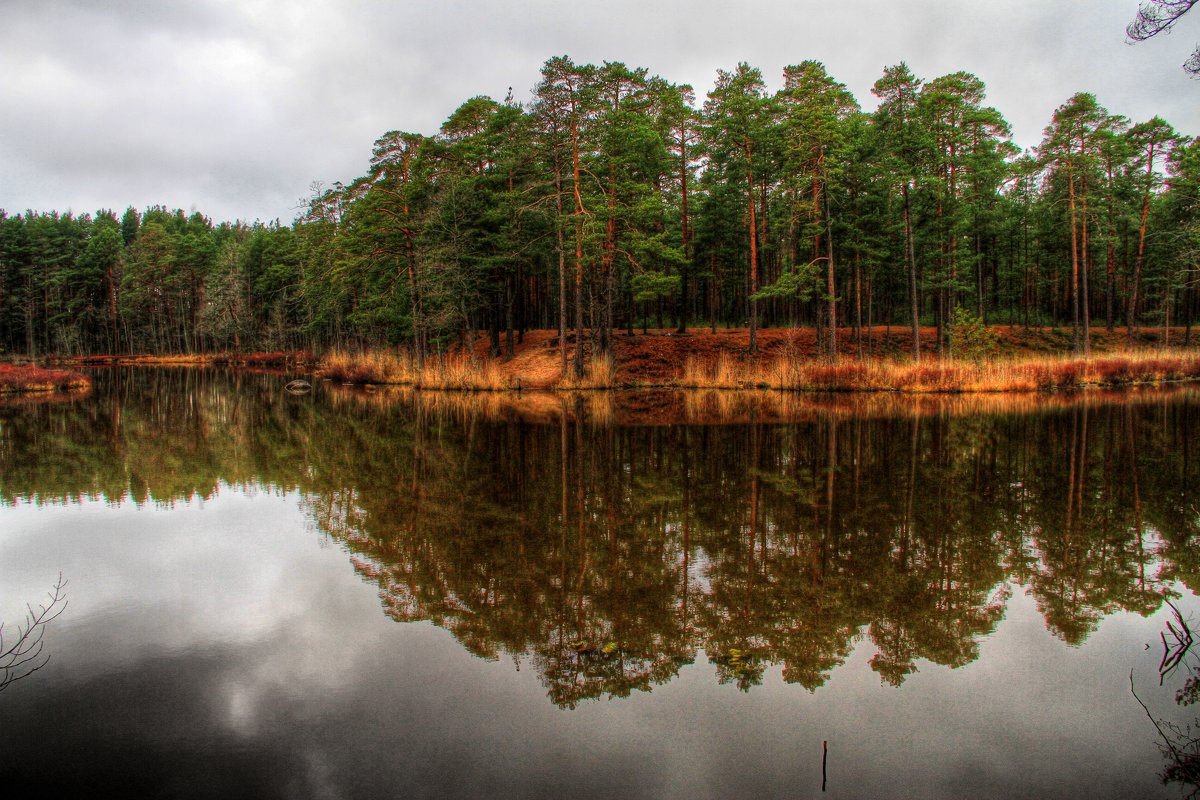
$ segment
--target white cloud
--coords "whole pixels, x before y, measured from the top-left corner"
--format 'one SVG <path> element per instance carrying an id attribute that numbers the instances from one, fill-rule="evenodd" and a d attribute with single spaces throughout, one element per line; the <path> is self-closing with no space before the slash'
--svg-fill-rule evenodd
<path id="1" fill-rule="evenodd" d="M 312 180 L 349 180 L 364 170 L 373 138 L 395 128 L 431 133 L 458 104 L 478 93 L 501 97 L 511 85 L 518 100 L 527 98 L 546 57 L 566 53 L 577 61 L 621 60 L 695 87 L 701 100 L 717 70 L 744 60 L 759 67 L 773 84 L 783 66 L 811 57 L 820 60 L 870 108 L 870 87 L 886 65 L 905 60 L 923 78 L 963 69 L 978 74 L 989 86 L 989 100 L 1011 121 L 1019 144 L 1035 145 L 1053 109 L 1076 91 L 1093 91 L 1110 110 L 1140 120 L 1159 113 L 1186 133 L 1200 133 L 1200 85 L 1178 69 L 1200 28 L 1200 13 L 1184 20 L 1174 36 L 1129 47 L 1122 33 L 1137 3 L 1026 0 L 986 3 L 957 0 L 822 2 L 772 0 L 736 7 L 707 0 L 518 1 L 430 0 L 292 3 L 197 0 L 181 3 L 131 2 L 98 4 L 79 0 L 17 0 L 7 6 L 0 44 L 0 206 L 13 211 L 161 204 L 198 209 L 217 219 L 289 218 Z"/>

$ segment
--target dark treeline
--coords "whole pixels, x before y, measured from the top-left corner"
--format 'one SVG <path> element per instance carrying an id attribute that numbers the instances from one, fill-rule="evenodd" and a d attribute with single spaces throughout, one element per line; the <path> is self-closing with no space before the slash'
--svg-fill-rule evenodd
<path id="1" fill-rule="evenodd" d="M 98 372 L 96 395 L 87 402 L 0 408 L 0 502 L 180 502 L 228 490 L 296 492 L 315 529 L 343 546 L 355 569 L 377 586 L 384 612 L 398 621 L 428 620 L 446 629 L 476 656 L 523 658 L 541 672 L 553 701 L 565 705 L 608 694 L 624 694 L 669 680 L 702 650 L 716 664 L 717 678 L 750 688 L 772 664 L 782 664 L 785 680 L 816 690 L 859 644 L 875 649 L 870 665 L 886 683 L 901 684 L 921 660 L 957 667 L 977 659 L 981 640 L 1000 623 L 1015 583 L 1030 591 L 1050 633 L 1070 644 L 1083 643 L 1106 616 L 1123 610 L 1149 615 L 1182 584 L 1200 586 L 1200 527 L 1193 501 L 1200 463 L 1194 456 L 1198 407 L 1195 394 L 1120 404 L 1086 404 L 1038 415 L 859 418 L 830 415 L 790 424 L 631 426 L 580 423 L 574 399 L 561 400 L 568 413 L 549 425 L 494 418 L 416 395 L 413 403 L 324 389 L 302 399 L 280 392 L 280 377 L 197 370 Z"/>
<path id="2" fill-rule="evenodd" d="M 986 105 L 983 81 L 963 71 L 923 81 L 902 64 L 887 68 L 873 88 L 879 107 L 870 113 L 816 61 L 786 67 L 781 90 L 770 93 L 759 70 L 744 64 L 723 72 L 702 104 L 690 89 L 617 62 L 586 66 L 560 56 L 547 61 L 529 103 L 475 96 L 456 108 L 434 136 L 392 130 L 376 140 L 366 174 L 346 184 L 316 185 L 304 211 L 291 225 L 224 223 L 161 208 L 80 215 L 46 213 L 0 214 L 0 349 L 25 353 L 157 352 L 408 344 L 417 356 L 449 347 L 468 332 L 487 330 L 495 355 L 509 355 L 525 330 L 560 326 L 607 352 L 614 332 L 639 326 L 750 325 L 752 349 L 758 326 L 814 325 L 831 353 L 839 326 L 855 336 L 869 324 L 911 325 L 915 354 L 920 324 L 937 326 L 939 351 L 947 324 L 963 314 L 991 323 L 1071 325 L 1077 350 L 1086 351 L 1091 326 L 1192 324 L 1200 252 L 1200 145 L 1158 117 L 1136 124 L 1103 108 L 1092 94 L 1077 93 L 1056 110 L 1036 151 L 1019 153 L 1002 113 Z"/>

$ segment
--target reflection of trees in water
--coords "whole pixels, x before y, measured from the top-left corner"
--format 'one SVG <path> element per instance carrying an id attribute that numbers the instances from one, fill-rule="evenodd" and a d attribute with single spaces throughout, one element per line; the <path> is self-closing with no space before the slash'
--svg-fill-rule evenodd
<path id="1" fill-rule="evenodd" d="M 189 371 L 112 372 L 90 405 L 10 411 L 24 423 L 0 427 L 0 497 L 73 498 L 89 494 L 157 501 L 214 493 L 221 482 L 301 489 L 305 508 L 319 530 L 344 543 L 357 570 L 378 585 L 386 613 L 398 620 L 428 620 L 452 632 L 473 654 L 488 658 L 516 656 L 540 671 L 556 704 L 571 705 L 589 697 L 626 694 L 667 680 L 704 649 L 721 679 L 748 689 L 771 664 L 781 664 L 785 680 L 816 690 L 864 639 L 876 650 L 870 665 L 887 683 L 900 684 L 921 659 L 956 667 L 977 659 L 980 641 L 999 624 L 1013 583 L 1028 586 L 1051 631 L 1068 643 L 1082 643 L 1104 616 L 1123 608 L 1147 615 L 1160 605 L 1165 583 L 1200 579 L 1200 529 L 1188 493 L 1199 475 L 1189 447 L 1198 405 L 1191 399 L 1136 405 L 1088 405 L 1042 415 L 860 419 L 836 414 L 784 426 L 750 421 L 734 426 L 623 426 L 580 423 L 591 410 L 571 405 L 539 424 L 467 413 L 445 403 L 334 403 L 327 392 L 296 399 L 281 391 L 286 379 Z"/>
<path id="2" fill-rule="evenodd" d="M 1177 507 L 1197 468 L 1188 460 L 1171 460 L 1149 475 L 1144 454 L 1185 453 L 1194 407 L 1171 405 L 1152 409 L 1089 408 L 1043 417 L 835 421 L 789 426 L 628 427 L 449 421 L 440 414 L 418 426 L 421 440 L 386 454 L 380 474 L 405 476 L 410 485 L 367 491 L 356 476 L 362 518 L 330 533 L 351 545 L 361 569 L 379 581 L 392 614 L 403 619 L 429 619 L 455 633 L 474 653 L 527 655 L 541 671 L 556 702 L 570 704 L 597 694 L 621 694 L 668 678 L 700 648 L 714 661 L 718 679 L 749 688 L 771 664 L 782 664 L 784 679 L 815 690 L 865 636 L 877 651 L 870 663 L 886 682 L 899 685 L 921 659 L 953 667 L 976 660 L 980 642 L 1001 620 L 1014 581 L 1029 586 L 1052 631 L 1069 643 L 1081 643 L 1104 615 L 1123 609 L 1149 614 L 1162 602 L 1163 580 L 1180 571 L 1173 554 L 1196 535 L 1196 520 Z M 347 491 L 314 489 L 319 499 Z"/>

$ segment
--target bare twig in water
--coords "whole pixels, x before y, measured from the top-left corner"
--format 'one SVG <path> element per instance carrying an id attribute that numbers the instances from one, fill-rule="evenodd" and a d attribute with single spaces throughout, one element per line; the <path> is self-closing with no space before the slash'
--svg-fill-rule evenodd
<path id="1" fill-rule="evenodd" d="M 1142 708 L 1158 732 L 1163 741 L 1166 748 L 1176 763 L 1183 763 L 1182 758 L 1172 741 L 1164 731 L 1158 720 L 1153 716 L 1149 709 L 1136 692 L 1134 682 L 1133 670 L 1131 669 L 1129 677 L 1131 693 Z"/>
<path id="2" fill-rule="evenodd" d="M 1169 645 L 1164 633 L 1160 633 L 1160 637 L 1163 643 L 1164 653 L 1159 665 L 1160 681 L 1162 687 L 1165 678 L 1175 670 L 1186 656 L 1193 643 L 1193 638 L 1189 627 L 1176 606 L 1168 599 L 1163 598 L 1173 611 L 1178 628 L 1170 620 L 1166 624 L 1168 630 L 1172 635 L 1174 643 Z"/>
<path id="3" fill-rule="evenodd" d="M 43 653 L 44 645 L 43 638 L 46 626 L 64 611 L 68 603 L 64 590 L 67 583 L 60 574 L 48 596 L 48 600 L 36 608 L 29 604 L 24 622 L 17 626 L 15 637 L 6 642 L 4 622 L 0 622 L 0 691 L 17 681 L 27 677 L 44 667 L 50 661 L 50 655 Z"/>

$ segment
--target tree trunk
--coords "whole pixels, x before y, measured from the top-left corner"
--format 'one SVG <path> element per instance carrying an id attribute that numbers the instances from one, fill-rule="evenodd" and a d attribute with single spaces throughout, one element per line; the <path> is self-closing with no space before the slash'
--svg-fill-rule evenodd
<path id="1" fill-rule="evenodd" d="M 513 278 L 512 274 L 506 274 L 505 279 L 505 360 L 511 360 L 515 354 L 514 329 L 514 295 Z"/>
<path id="2" fill-rule="evenodd" d="M 902 187 L 905 240 L 905 252 L 908 268 L 911 320 L 912 344 L 912 353 L 915 361 L 920 361 L 919 305 L 918 300 L 916 267 L 911 215 L 910 194 L 910 185 L 906 182 Z"/>
<path id="3" fill-rule="evenodd" d="M 751 165 L 751 149 L 748 137 L 744 142 L 744 149 L 746 160 L 747 193 L 749 217 L 748 223 L 750 252 L 749 315 L 749 351 L 752 355 L 757 352 L 757 302 L 752 295 L 758 291 L 757 229 L 755 189 Z"/>
<path id="4" fill-rule="evenodd" d="M 583 308 L 582 295 L 583 273 L 583 217 L 584 211 L 580 187 L 581 171 L 577 121 L 573 119 L 571 124 L 573 167 L 573 192 L 575 204 L 574 214 L 575 218 L 575 313 L 576 330 L 575 341 L 575 373 L 577 378 L 582 378 L 584 374 L 583 349 Z"/>
<path id="5" fill-rule="evenodd" d="M 1137 322 L 1139 291 L 1144 258 L 1145 242 L 1150 201 L 1150 191 L 1144 192 L 1139 232 L 1138 246 L 1132 284 L 1130 291 L 1126 324 L 1127 324 L 1127 336 L 1126 341 L 1127 347 L 1132 346 L 1134 333 Z"/>
<path id="6" fill-rule="evenodd" d="M 825 210 L 826 246 L 828 310 L 829 321 L 828 338 L 828 355 L 831 363 L 836 364 L 838 359 L 837 348 L 837 331 L 838 323 L 837 318 L 835 268 L 831 219 L 829 209 L 828 187 L 826 182 L 823 187 Z"/>
<path id="7" fill-rule="evenodd" d="M 1073 174 L 1068 169 L 1069 203 L 1069 215 L 1071 230 L 1071 243 L 1072 277 L 1071 291 L 1073 330 L 1073 352 L 1080 353 L 1079 278 L 1079 258 L 1078 231 Z"/>
<path id="8" fill-rule="evenodd" d="M 681 279 L 679 317 L 677 333 L 683 334 L 687 332 L 688 315 L 688 278 L 691 264 L 689 218 L 688 213 L 688 169 L 686 127 L 681 127 L 680 136 L 680 170 L 681 192 L 681 228 L 682 248 L 685 266 L 681 271 Z"/>
<path id="9" fill-rule="evenodd" d="M 1081 179 L 1081 239 L 1080 250 L 1081 272 L 1081 312 L 1082 342 L 1083 352 L 1085 356 L 1090 354 L 1090 325 L 1089 278 L 1088 221 L 1087 196 L 1087 182 L 1085 174 Z"/>
<path id="10" fill-rule="evenodd" d="M 556 162 L 556 187 L 557 191 L 556 204 L 558 213 L 556 223 L 556 244 L 558 259 L 559 287 L 559 309 L 558 322 L 560 365 L 560 377 L 565 378 L 567 373 L 567 357 L 566 340 L 567 318 L 567 295 L 566 256 L 562 226 L 563 211 L 561 171 Z"/>

